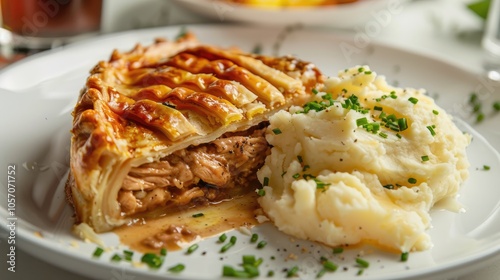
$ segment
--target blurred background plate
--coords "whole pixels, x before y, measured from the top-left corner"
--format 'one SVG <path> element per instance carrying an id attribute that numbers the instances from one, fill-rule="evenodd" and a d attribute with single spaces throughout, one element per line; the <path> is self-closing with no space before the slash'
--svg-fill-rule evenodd
<path id="1" fill-rule="evenodd" d="M 263 25 L 282 25 L 301 24 L 311 26 L 316 25 L 326 25 L 338 28 L 353 28 L 361 25 L 365 23 L 373 17 L 378 17 L 382 21 L 401 11 L 404 4 L 409 0 L 360 0 L 346 4 L 303 7 L 263 8 L 247 5 L 233 3 L 225 0 L 174 0 L 176 4 L 197 14 L 216 20 L 223 22 L 227 21 L 247 23 Z"/>

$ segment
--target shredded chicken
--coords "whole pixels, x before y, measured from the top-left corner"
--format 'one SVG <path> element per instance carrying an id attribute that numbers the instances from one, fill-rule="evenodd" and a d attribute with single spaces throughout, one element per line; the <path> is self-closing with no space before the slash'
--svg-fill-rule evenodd
<path id="1" fill-rule="evenodd" d="M 119 193 L 118 198 L 122 212 L 126 215 L 131 215 L 149 210 L 162 205 L 185 205 L 192 202 L 203 203 L 213 201 L 219 201 L 228 197 L 230 193 L 239 192 L 234 189 L 244 189 L 253 188 L 256 181 L 255 173 L 264 163 L 265 158 L 269 154 L 270 148 L 264 137 L 265 128 L 256 128 L 247 132 L 250 135 L 243 135 L 236 133 L 227 134 L 220 138 L 210 143 L 189 147 L 183 150 L 179 150 L 157 162 L 149 163 L 133 168 L 129 173 Z"/>

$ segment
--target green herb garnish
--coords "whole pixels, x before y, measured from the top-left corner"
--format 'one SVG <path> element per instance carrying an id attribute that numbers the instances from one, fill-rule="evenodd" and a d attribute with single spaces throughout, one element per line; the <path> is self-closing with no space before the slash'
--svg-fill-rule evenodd
<path id="1" fill-rule="evenodd" d="M 333 254 L 339 254 L 343 252 L 344 250 L 344 248 L 342 247 L 335 247 L 337 248 L 333 248 Z"/>
<path id="2" fill-rule="evenodd" d="M 194 244 L 192 245 L 187 249 L 186 253 L 189 254 L 193 253 L 195 251 L 199 248 L 199 245 L 198 244 Z"/>
<path id="3" fill-rule="evenodd" d="M 410 97 L 408 100 L 413 104 L 417 104 L 418 103 L 418 99 L 414 97 Z"/>
<path id="4" fill-rule="evenodd" d="M 93 257 L 97 257 L 97 258 L 101 256 L 104 251 L 104 249 L 100 247 L 97 247 L 94 252 L 93 255 Z"/>
<path id="5" fill-rule="evenodd" d="M 288 271 L 286 275 L 287 278 L 296 277 L 299 269 L 298 266 L 295 266 L 288 270 Z"/>
<path id="6" fill-rule="evenodd" d="M 276 135 L 278 135 L 282 133 L 282 131 L 278 128 L 274 128 L 276 129 L 272 129 L 272 132 Z"/>
<path id="7" fill-rule="evenodd" d="M 406 262 L 408 260 L 409 256 L 409 252 L 403 252 L 401 255 L 401 260 L 402 262 Z"/>
<path id="8" fill-rule="evenodd" d="M 257 192 L 258 196 L 263 197 L 261 196 L 265 196 L 266 193 L 265 190 L 261 189 L 258 189 Z"/>
<path id="9" fill-rule="evenodd" d="M 356 262 L 358 266 L 364 268 L 368 268 L 369 266 L 369 262 L 365 260 L 360 258 L 356 258 Z"/>
<path id="10" fill-rule="evenodd" d="M 141 259 L 141 262 L 145 263 L 151 268 L 157 269 L 157 268 L 161 267 L 161 266 L 163 262 L 163 257 L 161 256 L 159 256 L 153 253 L 147 253 L 143 255 Z"/>
<path id="11" fill-rule="evenodd" d="M 177 273 L 181 272 L 185 269 L 185 265 L 181 264 L 178 264 L 169 268 L 168 269 L 169 272 Z"/>
<path id="12" fill-rule="evenodd" d="M 254 243 L 258 241 L 259 237 L 259 235 L 255 233 L 253 234 L 252 235 L 250 241 L 252 243 Z"/>
<path id="13" fill-rule="evenodd" d="M 257 248 L 260 249 L 264 248 L 267 244 L 267 242 L 263 240 L 261 241 L 257 244 Z"/>

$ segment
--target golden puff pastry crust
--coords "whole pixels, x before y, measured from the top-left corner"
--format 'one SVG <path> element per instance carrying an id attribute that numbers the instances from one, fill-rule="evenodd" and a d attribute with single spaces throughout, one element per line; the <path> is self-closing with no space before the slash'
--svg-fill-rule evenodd
<path id="1" fill-rule="evenodd" d="M 97 232 L 104 232 L 124 224 L 137 215 L 161 208 L 213 202 L 238 194 L 256 180 L 255 172 L 263 163 L 269 149 L 263 133 L 269 116 L 279 110 L 308 99 L 313 88 L 321 84 L 324 78 L 314 65 L 291 57 L 273 57 L 249 54 L 235 49 L 227 49 L 201 44 L 192 33 L 174 41 L 158 40 L 149 46 L 138 45 L 129 52 L 114 51 L 109 61 L 101 61 L 92 69 L 73 112 L 70 171 L 66 189 L 68 199 L 75 209 L 77 223 L 86 223 Z"/>

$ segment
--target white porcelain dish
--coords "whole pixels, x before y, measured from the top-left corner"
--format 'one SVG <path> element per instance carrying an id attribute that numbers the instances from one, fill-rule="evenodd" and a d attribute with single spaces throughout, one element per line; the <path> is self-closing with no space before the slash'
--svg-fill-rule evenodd
<path id="1" fill-rule="evenodd" d="M 282 8 L 274 9 L 253 7 L 246 5 L 232 3 L 221 0 L 175 0 L 176 4 L 197 14 L 222 22 L 239 22 L 260 25 L 291 25 L 295 24 L 310 25 L 326 25 L 338 28 L 352 28 L 361 26 L 371 21 L 375 22 L 378 21 L 383 24 L 394 16 L 401 13 L 407 0 L 362 0 L 348 4 L 314 7 L 304 7 Z"/>
<path id="2" fill-rule="evenodd" d="M 500 116 L 491 112 L 480 125 L 471 124 L 467 108 L 470 91 L 477 91 L 482 104 L 488 104 L 500 95 L 498 89 L 472 73 L 431 57 L 375 43 L 351 53 L 344 52 L 346 46 L 357 47 L 350 37 L 340 37 L 327 32 L 308 29 L 283 32 L 283 28 L 264 28 L 210 25 L 206 26 L 187 26 L 204 42 L 227 46 L 238 46 L 247 51 L 254 49 L 257 44 L 264 53 L 293 54 L 315 63 L 326 73 L 332 73 L 359 64 L 369 64 L 373 70 L 388 77 L 389 82 L 402 86 L 427 88 L 439 104 L 457 117 L 457 124 L 465 131 L 473 135 L 474 139 L 468 150 L 471 163 L 470 176 L 463 187 L 459 200 L 467 211 L 460 213 L 432 210 L 433 228 L 429 231 L 435 246 L 427 252 L 411 253 L 408 262 L 399 262 L 399 255 L 367 247 L 350 248 L 338 256 L 333 256 L 330 248 L 305 241 L 295 241 L 278 232 L 269 224 L 251 229 L 269 244 L 263 249 L 256 249 L 254 244 L 249 244 L 249 237 L 238 231 L 227 233 L 238 236 L 238 244 L 224 255 L 218 252 L 221 246 L 214 238 L 202 241 L 194 254 L 188 256 L 182 251 L 169 253 L 162 268 L 155 270 L 136 266 L 124 261 L 117 263 L 110 261 L 112 254 L 127 248 L 120 246 L 117 236 L 112 233 L 102 234 L 102 238 L 111 249 L 98 259 L 92 257 L 96 244 L 82 242 L 71 233 L 72 211 L 64 202 L 63 186 L 68 164 L 69 133 L 72 119 L 70 115 L 78 94 L 92 66 L 99 60 L 106 60 L 115 47 L 128 51 L 137 42 L 150 43 L 156 37 L 174 38 L 180 27 L 140 30 L 111 35 L 76 44 L 51 52 L 34 56 L 0 71 L 1 124 L 0 160 L 3 170 L 0 174 L 0 207 L 1 229 L 10 233 L 7 223 L 9 218 L 16 217 L 16 246 L 59 267 L 94 278 L 113 279 L 118 275 L 143 279 L 216 279 L 221 277 L 223 264 L 238 266 L 243 254 L 253 254 L 264 259 L 261 269 L 262 278 L 266 278 L 267 272 L 273 269 L 276 280 L 285 277 L 284 269 L 298 266 L 299 279 L 314 279 L 320 267 L 319 258 L 327 255 L 340 266 L 337 272 L 325 274 L 324 279 L 441 279 L 454 277 L 488 265 L 500 257 L 500 191 L 498 187 L 500 163 L 500 135 L 497 128 Z M 7 200 L 8 190 L 7 179 L 8 166 L 15 166 L 15 214 L 10 217 Z M 354 259 L 360 252 L 371 264 L 360 277 Z M 186 269 L 180 274 L 168 273 L 167 268 L 178 263 L 186 264 Z M 133 258 L 137 263 L 141 256 L 138 252 Z M 484 165 L 492 167 L 489 171 L 482 170 Z"/>

